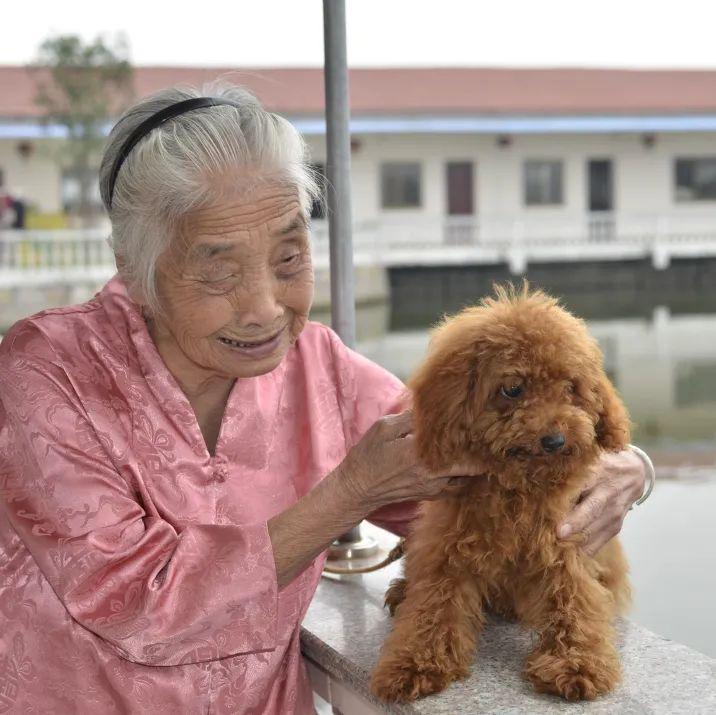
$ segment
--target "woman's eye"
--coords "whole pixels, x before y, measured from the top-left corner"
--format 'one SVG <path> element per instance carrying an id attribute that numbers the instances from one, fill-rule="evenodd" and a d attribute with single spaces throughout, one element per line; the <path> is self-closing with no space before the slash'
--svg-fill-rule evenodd
<path id="1" fill-rule="evenodd" d="M 204 285 L 210 290 L 216 292 L 224 292 L 233 288 L 236 283 L 237 276 L 233 274 L 229 274 L 218 277 L 208 277 L 203 280 Z"/>
<path id="2" fill-rule="evenodd" d="M 509 384 L 501 385 L 500 392 L 501 395 L 508 399 L 515 399 L 521 396 L 523 392 L 523 388 L 522 384 L 518 383 L 513 383 Z"/>
<path id="3" fill-rule="evenodd" d="M 288 264 L 294 263 L 299 257 L 300 259 L 300 254 L 296 254 L 294 255 L 289 257 L 282 260 L 281 263 L 285 265 Z"/>

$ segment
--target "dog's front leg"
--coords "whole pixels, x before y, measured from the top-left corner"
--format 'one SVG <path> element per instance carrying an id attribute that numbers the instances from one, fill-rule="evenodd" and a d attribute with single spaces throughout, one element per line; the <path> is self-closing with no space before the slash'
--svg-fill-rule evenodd
<path id="1" fill-rule="evenodd" d="M 409 568 L 404 598 L 396 612 L 394 628 L 384 643 L 379 660 L 371 679 L 370 687 L 373 694 L 387 701 L 410 701 L 427 694 L 441 691 L 452 682 L 468 676 L 473 659 L 477 638 L 483 624 L 482 596 L 475 576 L 467 571 L 458 573 L 442 564 L 429 561 L 421 564 L 422 570 L 417 574 L 411 574 Z"/>
<path id="2" fill-rule="evenodd" d="M 557 694 L 568 700 L 592 699 L 613 689 L 620 680 L 620 668 L 612 622 L 614 610 L 613 596 L 598 580 L 588 567 L 588 558 L 575 542 L 547 549 L 540 564 L 534 564 L 529 570 L 532 574 L 517 600 L 518 611 L 524 622 L 538 630 L 540 639 L 537 647 L 527 659 L 525 673 L 538 691 Z"/>

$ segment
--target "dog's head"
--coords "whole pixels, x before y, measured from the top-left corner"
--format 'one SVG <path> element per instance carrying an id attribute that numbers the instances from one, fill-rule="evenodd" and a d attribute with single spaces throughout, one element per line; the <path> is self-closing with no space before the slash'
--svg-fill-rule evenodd
<path id="1" fill-rule="evenodd" d="M 617 451 L 625 447 L 629 439 L 629 421 L 624 407 L 604 371 L 601 351 L 583 322 L 559 306 L 556 300 L 541 292 L 529 292 L 526 285 L 520 292 L 497 287 L 495 296 L 442 321 L 432 333 L 428 355 L 409 382 L 412 391 L 417 441 L 422 460 L 435 471 L 459 462 L 470 462 L 494 473 L 505 486 L 518 487 L 538 480 L 561 481 L 579 465 L 595 460 L 600 450 Z"/>

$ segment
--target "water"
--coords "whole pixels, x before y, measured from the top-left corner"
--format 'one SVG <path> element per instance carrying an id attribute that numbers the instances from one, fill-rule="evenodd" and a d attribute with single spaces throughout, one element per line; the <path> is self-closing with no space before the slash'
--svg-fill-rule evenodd
<path id="1" fill-rule="evenodd" d="M 648 500 L 628 513 L 620 536 L 629 560 L 634 591 L 634 606 L 630 615 L 633 620 L 663 636 L 680 642 L 716 658 L 716 518 L 716 476 L 690 480 L 659 480 Z"/>
<path id="2" fill-rule="evenodd" d="M 588 321 L 589 327 L 602 346 L 608 371 L 619 390 L 636 425 L 632 441 L 647 448 L 656 465 L 659 479 L 648 501 L 628 513 L 621 535 L 631 566 L 635 597 L 630 618 L 659 634 L 716 657 L 716 470 L 716 313 L 671 314 L 668 309 L 656 305 L 647 316 Z M 428 329 L 391 331 L 358 342 L 358 350 L 405 380 L 424 355 L 428 340 Z M 364 315 L 361 331 L 369 332 Z"/>

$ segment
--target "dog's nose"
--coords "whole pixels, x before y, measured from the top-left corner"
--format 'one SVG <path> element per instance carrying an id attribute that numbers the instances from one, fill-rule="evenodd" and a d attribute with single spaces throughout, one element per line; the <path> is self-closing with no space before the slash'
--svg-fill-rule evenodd
<path id="1" fill-rule="evenodd" d="M 556 433 L 554 434 L 547 435 L 541 438 L 541 445 L 546 452 L 551 453 L 558 451 L 565 445 L 565 436 L 560 433 Z"/>

